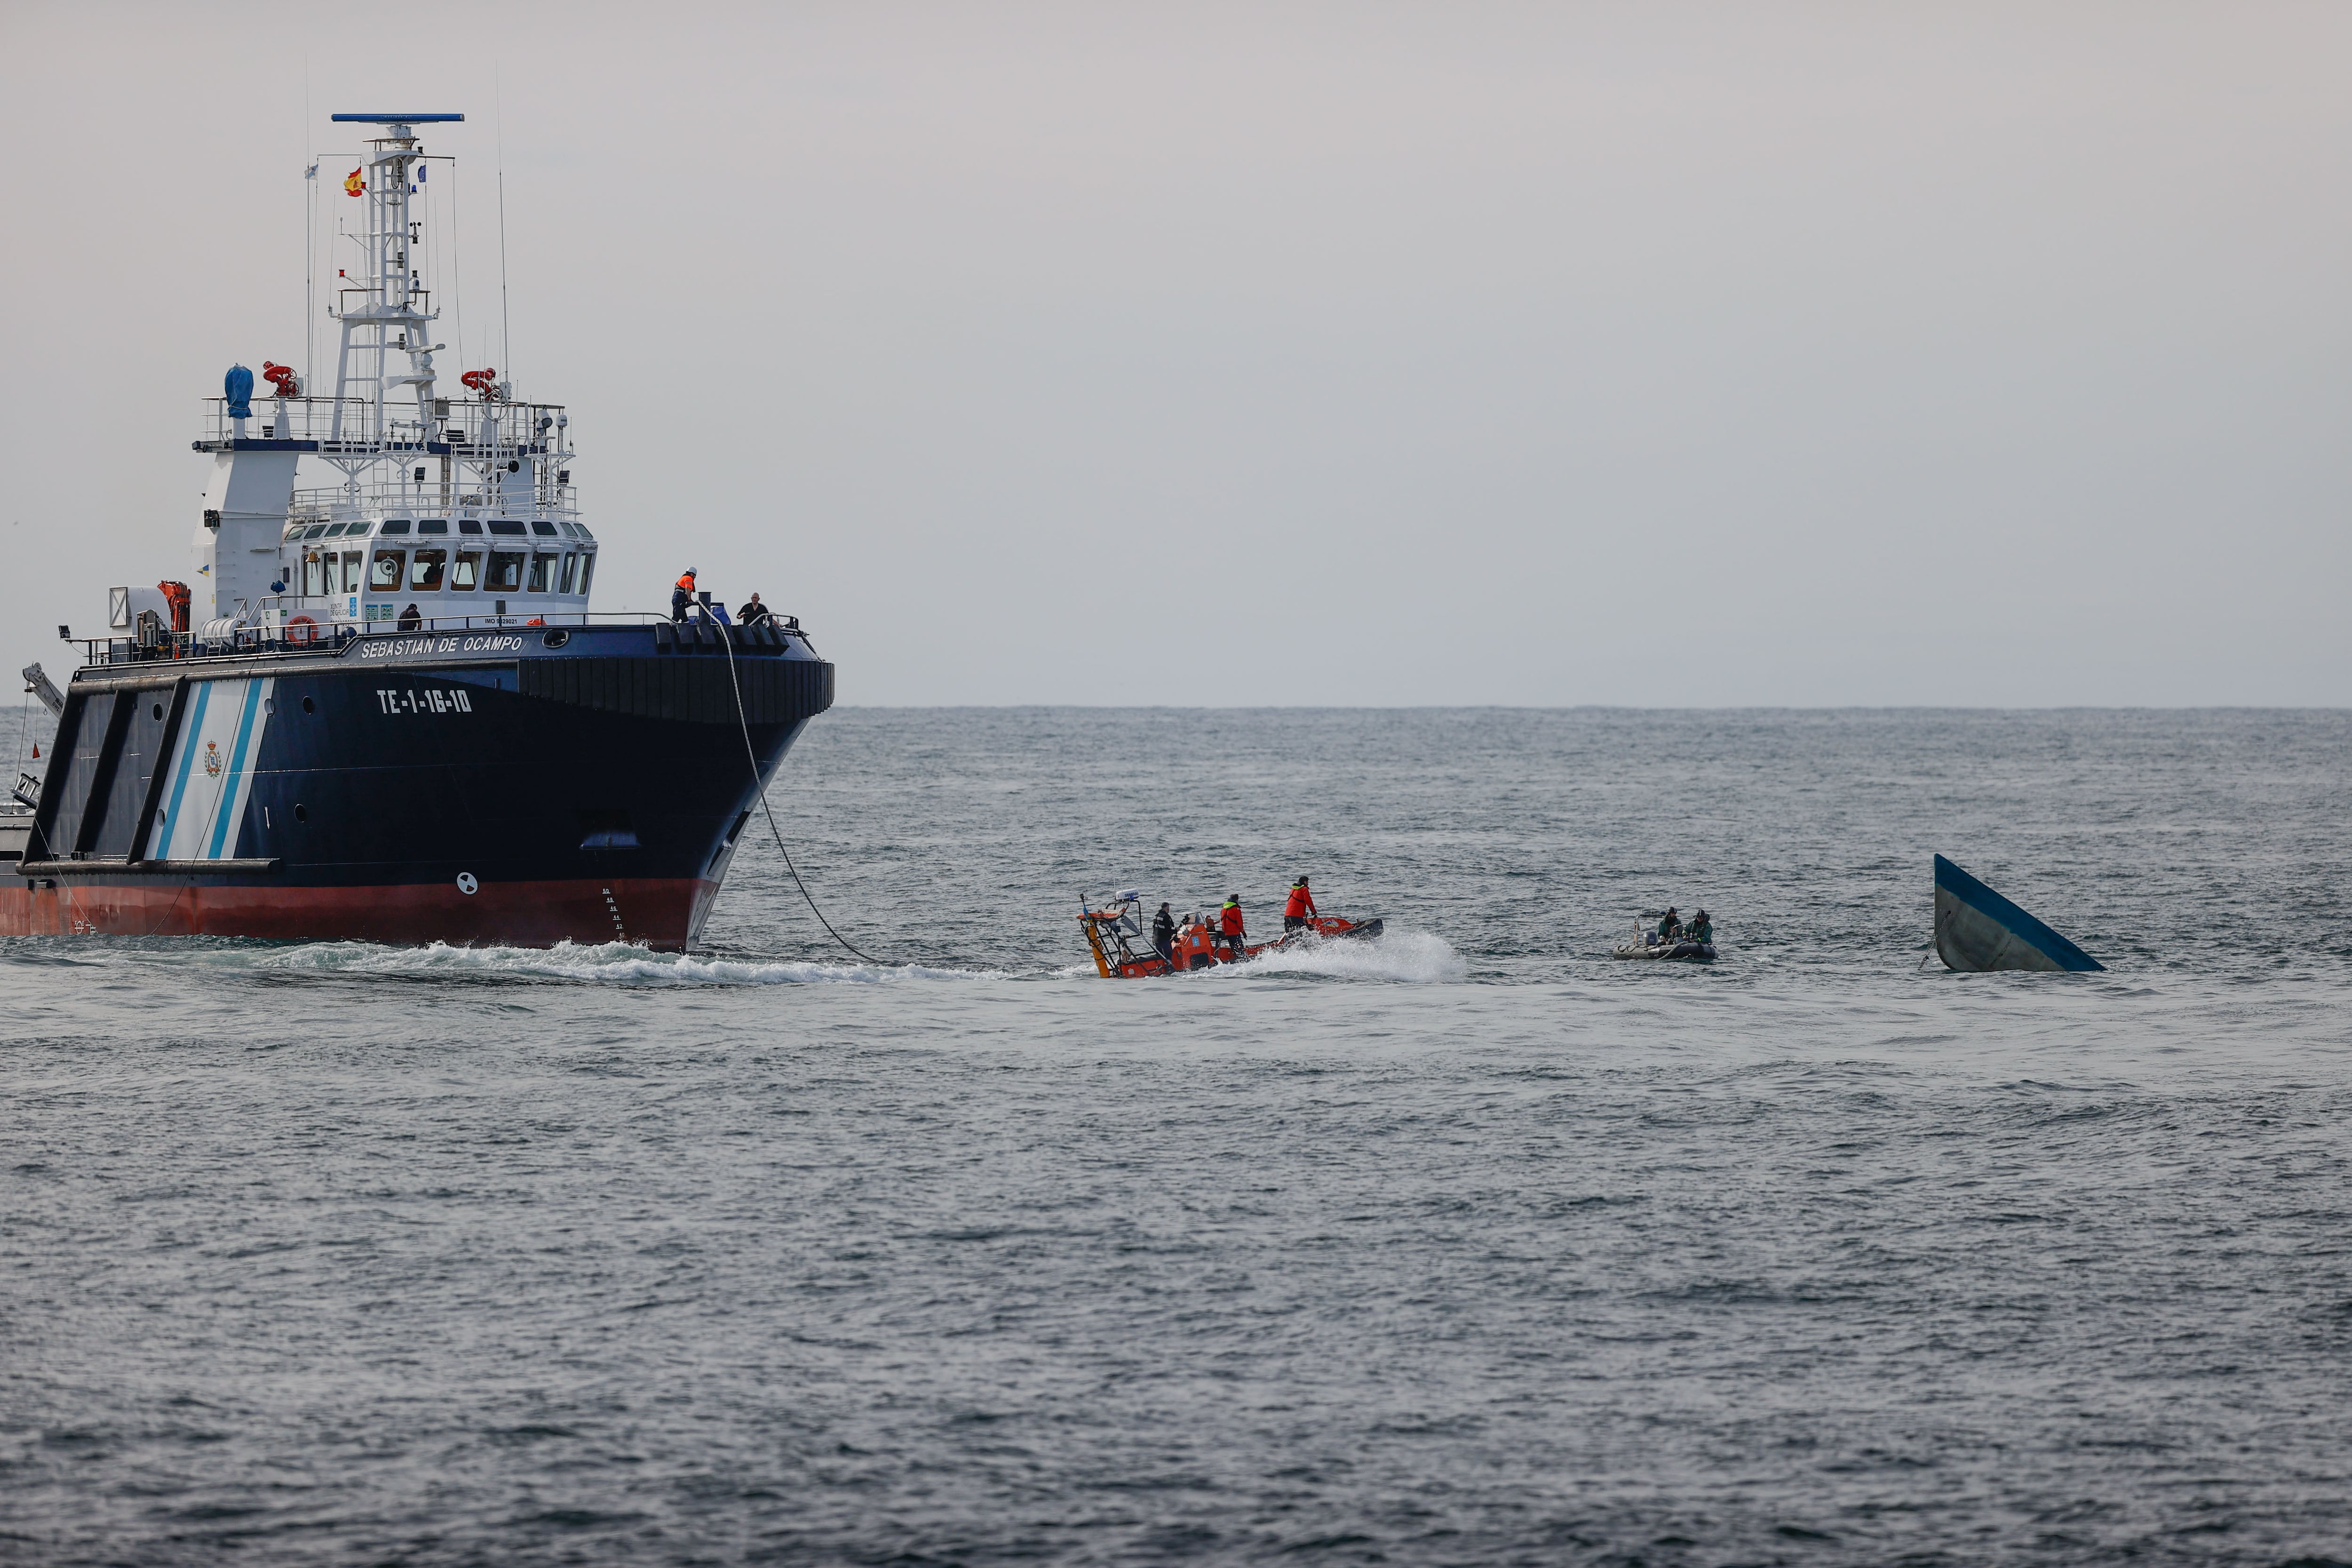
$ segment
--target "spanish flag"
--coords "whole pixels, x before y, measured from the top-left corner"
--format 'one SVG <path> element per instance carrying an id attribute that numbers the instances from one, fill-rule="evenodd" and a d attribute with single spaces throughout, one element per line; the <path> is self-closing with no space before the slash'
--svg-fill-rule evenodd
<path id="1" fill-rule="evenodd" d="M 362 169 L 355 168 L 345 180 L 344 187 L 348 195 L 357 198 L 364 194 L 366 187 Z"/>

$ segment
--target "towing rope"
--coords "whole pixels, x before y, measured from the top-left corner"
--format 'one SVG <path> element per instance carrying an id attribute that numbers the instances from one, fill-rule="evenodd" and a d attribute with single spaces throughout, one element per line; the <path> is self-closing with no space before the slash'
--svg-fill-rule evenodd
<path id="1" fill-rule="evenodd" d="M 793 863 L 768 802 L 750 733 L 740 686 L 730 625 L 713 616 L 710 623 L 718 626 L 727 652 L 730 674 L 739 717 L 739 725 L 762 812 L 784 863 L 795 884 L 819 922 L 835 942 L 865 963 L 881 967 L 881 962 L 871 958 L 844 938 L 829 923 L 809 892 Z"/>

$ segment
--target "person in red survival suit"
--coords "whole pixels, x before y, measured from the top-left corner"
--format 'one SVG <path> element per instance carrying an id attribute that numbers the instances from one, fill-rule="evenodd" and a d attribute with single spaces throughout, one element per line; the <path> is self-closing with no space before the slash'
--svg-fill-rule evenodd
<path id="1" fill-rule="evenodd" d="M 1317 912 L 1308 886 L 1308 879 L 1303 875 L 1296 879 L 1290 889 L 1284 913 L 1284 927 L 1286 933 L 1307 926 Z"/>
<path id="2" fill-rule="evenodd" d="M 1230 896 L 1220 910 L 1220 935 L 1233 957 L 1239 958 L 1243 947 L 1245 934 L 1242 907 L 1237 893 Z"/>

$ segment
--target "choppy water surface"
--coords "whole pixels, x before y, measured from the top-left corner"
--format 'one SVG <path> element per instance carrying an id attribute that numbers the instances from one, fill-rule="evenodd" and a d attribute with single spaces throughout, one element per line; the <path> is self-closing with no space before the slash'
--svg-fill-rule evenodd
<path id="1" fill-rule="evenodd" d="M 835 924 L 890 968 L 832 951 L 755 841 L 696 955 L 88 941 L 0 942 L 0 1561 L 38 1563 L 1300 1562 L 1305 1563 L 2248 1563 L 2352 1559 L 2352 966 L 2344 943 L 2352 717 L 2344 714 L 841 711 L 821 720 L 786 768 L 777 814 Z M 1302 868 L 1331 910 L 1388 918 L 1382 944 L 1163 983 L 1094 979 L 1070 917 L 1078 891 L 1137 884 L 1186 905 L 1239 891 L 1258 923 Z M 2111 963 L 2104 976 L 1957 976 L 1923 967 L 1934 851 L 1946 852 Z M 1714 972 L 1608 961 L 1637 910 L 1709 908 L 1727 957 Z"/>

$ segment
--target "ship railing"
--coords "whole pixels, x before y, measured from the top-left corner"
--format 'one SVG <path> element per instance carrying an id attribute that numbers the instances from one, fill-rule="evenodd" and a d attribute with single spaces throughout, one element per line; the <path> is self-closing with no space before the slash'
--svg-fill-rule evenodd
<path id="1" fill-rule="evenodd" d="M 537 515 L 572 520 L 578 516 L 577 489 L 570 484 L 545 483 L 525 491 L 505 491 L 478 486 L 444 485 L 431 473 L 424 483 L 361 483 L 292 491 L 289 513 L 289 528 L 363 515 L 520 517 Z"/>
<path id="2" fill-rule="evenodd" d="M 249 402 L 250 416 L 241 422 L 232 419 L 226 397 L 207 398 L 198 447 L 219 446 L 234 438 L 339 443 L 341 451 L 421 451 L 427 443 L 448 443 L 457 456 L 478 459 L 562 447 L 566 415 L 564 405 L 461 398 L 433 398 L 429 414 L 419 416 L 415 401 L 387 403 L 380 426 L 373 401 L 365 397 L 301 396 L 279 399 L 262 385 Z"/>
<path id="3" fill-rule="evenodd" d="M 298 628 L 258 623 L 241 627 L 226 637 L 208 637 L 197 633 L 163 632 L 145 637 L 68 638 L 82 647 L 84 668 L 240 659 L 336 651 L 357 640 L 491 632 L 514 633 L 594 627 L 647 626 L 672 619 L 658 612 L 545 611 L 530 614 L 448 616 L 364 624 L 344 621 Z M 797 617 L 780 614 L 773 618 L 779 630 L 804 637 Z"/>

